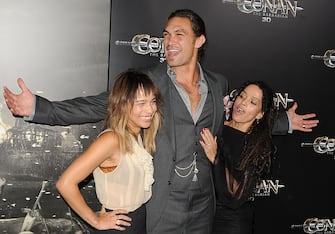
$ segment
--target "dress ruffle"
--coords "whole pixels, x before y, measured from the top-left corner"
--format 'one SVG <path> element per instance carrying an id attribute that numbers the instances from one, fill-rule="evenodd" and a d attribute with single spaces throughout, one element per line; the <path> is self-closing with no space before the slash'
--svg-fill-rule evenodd
<path id="1" fill-rule="evenodd" d="M 142 153 L 137 155 L 138 160 L 140 164 L 141 164 L 143 168 L 145 173 L 144 182 L 144 190 L 146 191 L 150 191 L 151 189 L 151 187 L 154 182 L 153 174 L 154 170 L 152 158 L 152 156 L 144 149 L 142 139 L 140 135 L 139 134 L 138 140 L 138 144 L 134 144 L 139 148 L 137 150 Z"/>

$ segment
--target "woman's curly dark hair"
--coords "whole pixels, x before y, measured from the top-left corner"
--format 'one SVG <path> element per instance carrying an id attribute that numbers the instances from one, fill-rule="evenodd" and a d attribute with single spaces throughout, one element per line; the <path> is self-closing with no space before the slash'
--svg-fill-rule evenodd
<path id="1" fill-rule="evenodd" d="M 235 92 L 236 96 L 235 97 L 239 95 L 247 86 L 251 85 L 255 85 L 261 89 L 263 93 L 262 106 L 263 116 L 260 120 L 255 120 L 251 126 L 245 137 L 245 142 L 244 147 L 242 151 L 242 157 L 243 159 L 238 166 L 237 169 L 242 171 L 246 171 L 249 176 L 256 176 L 258 177 L 270 171 L 271 163 L 271 157 L 273 152 L 272 135 L 272 130 L 275 118 L 277 114 L 277 110 L 274 106 L 273 97 L 274 99 L 274 93 L 270 87 L 266 83 L 262 81 L 247 81 Z"/>

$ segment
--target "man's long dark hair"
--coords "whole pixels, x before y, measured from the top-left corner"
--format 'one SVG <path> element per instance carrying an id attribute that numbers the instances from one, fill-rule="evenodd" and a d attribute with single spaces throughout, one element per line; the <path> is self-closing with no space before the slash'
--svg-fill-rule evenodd
<path id="1" fill-rule="evenodd" d="M 203 35 L 206 37 L 206 41 L 198 50 L 198 61 L 200 61 L 204 56 L 205 52 L 205 48 L 207 44 L 207 41 L 205 24 L 202 18 L 197 14 L 193 11 L 189 9 L 180 9 L 173 12 L 169 15 L 168 20 L 169 20 L 174 17 L 180 17 L 189 19 L 191 23 L 193 31 L 197 37 L 201 37 L 199 36 Z"/>

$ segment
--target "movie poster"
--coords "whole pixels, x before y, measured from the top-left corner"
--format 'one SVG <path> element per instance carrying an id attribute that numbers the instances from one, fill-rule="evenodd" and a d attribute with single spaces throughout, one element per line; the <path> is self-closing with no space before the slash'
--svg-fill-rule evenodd
<path id="1" fill-rule="evenodd" d="M 14 0 L 0 0 L 0 87 L 6 86 L 17 93 L 21 91 L 16 83 L 17 78 L 21 77 L 32 92 L 52 100 L 62 100 L 73 97 L 97 94 L 107 89 L 110 25 L 110 0 L 93 1 L 87 0 L 32 0 L 28 1 Z M 7 108 L 2 94 L 0 100 L 0 232 L 9 234 L 26 233 L 89 233 L 90 229 L 66 204 L 55 188 L 55 183 L 60 175 L 65 169 L 88 145 L 99 134 L 101 123 L 66 126 L 50 126 L 26 123 L 22 118 L 14 118 Z M 100 207 L 97 201 L 94 184 L 90 176 L 81 184 L 81 190 L 88 203 L 94 210 L 99 211 Z"/>

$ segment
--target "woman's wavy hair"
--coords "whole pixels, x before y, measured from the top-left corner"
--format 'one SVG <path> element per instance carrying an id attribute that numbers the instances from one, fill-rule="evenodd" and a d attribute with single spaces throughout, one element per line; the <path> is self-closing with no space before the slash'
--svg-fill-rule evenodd
<path id="1" fill-rule="evenodd" d="M 128 127 L 129 117 L 130 111 L 134 104 L 138 92 L 143 91 L 145 95 L 149 95 L 152 93 L 156 98 L 157 110 L 153 117 L 153 120 L 149 128 L 143 129 L 143 143 L 146 150 L 151 153 L 156 151 L 155 139 L 162 120 L 162 112 L 161 110 L 162 98 L 158 88 L 154 84 L 152 80 L 145 74 L 134 70 L 128 70 L 118 75 L 110 92 L 109 97 L 108 113 L 103 125 L 103 129 L 111 129 L 118 135 L 120 144 L 121 151 L 125 153 L 131 153 L 133 152 L 131 140 L 131 133 Z"/>
<path id="2" fill-rule="evenodd" d="M 263 117 L 260 119 L 253 122 L 247 133 L 245 137 L 245 142 L 244 147 L 242 151 L 242 157 L 243 159 L 240 163 L 237 169 L 242 171 L 246 171 L 251 176 L 261 176 L 269 172 L 271 167 L 271 158 L 273 153 L 272 132 L 274 121 L 277 114 L 277 110 L 274 106 L 274 93 L 272 89 L 263 81 L 247 81 L 241 85 L 239 89 L 237 89 L 235 99 L 248 85 L 255 85 L 261 89 L 263 94 L 262 103 L 262 107 Z"/>

